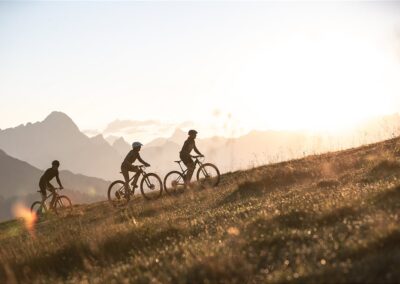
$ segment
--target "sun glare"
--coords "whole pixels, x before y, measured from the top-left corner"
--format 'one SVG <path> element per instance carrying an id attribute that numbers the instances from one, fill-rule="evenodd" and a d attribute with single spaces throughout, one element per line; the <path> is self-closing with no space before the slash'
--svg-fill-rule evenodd
<path id="1" fill-rule="evenodd" d="M 368 38 L 358 37 L 348 37 L 344 35 L 331 33 L 330 36 L 313 38 L 307 35 L 294 35 L 283 42 L 277 43 L 272 51 L 258 50 L 258 54 L 246 63 L 240 77 L 240 85 L 236 92 L 248 94 L 246 101 L 258 102 L 249 104 L 252 108 L 243 108 L 243 101 L 235 107 L 241 112 L 244 118 L 252 118 L 248 123 L 263 128 L 269 127 L 278 129 L 323 131 L 337 131 L 349 128 L 371 117 L 390 113 L 396 111 L 393 100 L 398 89 L 396 79 L 399 75 L 399 63 L 390 52 Z"/>
<path id="2" fill-rule="evenodd" d="M 13 207 L 13 213 L 16 218 L 22 218 L 24 221 L 25 228 L 27 229 L 29 233 L 33 235 L 34 233 L 34 229 L 37 218 L 36 214 L 31 212 L 26 206 L 21 203 L 16 203 Z"/>

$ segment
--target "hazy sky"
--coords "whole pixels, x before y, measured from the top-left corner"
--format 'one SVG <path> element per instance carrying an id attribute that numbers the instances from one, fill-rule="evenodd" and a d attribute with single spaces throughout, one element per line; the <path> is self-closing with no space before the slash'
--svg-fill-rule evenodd
<path id="1" fill-rule="evenodd" d="M 223 124 L 229 119 L 232 128 L 253 129 L 332 129 L 350 125 L 370 116 L 399 112 L 400 106 L 400 4 L 379 2 L 373 3 L 356 2 L 352 3 L 289 3 L 169 2 L 11 2 L 0 2 L 0 128 L 10 127 L 24 122 L 41 120 L 53 110 L 64 111 L 74 119 L 82 129 L 105 129 L 107 124 L 116 119 L 127 120 L 158 120 L 166 124 L 190 121 L 204 125 Z"/>

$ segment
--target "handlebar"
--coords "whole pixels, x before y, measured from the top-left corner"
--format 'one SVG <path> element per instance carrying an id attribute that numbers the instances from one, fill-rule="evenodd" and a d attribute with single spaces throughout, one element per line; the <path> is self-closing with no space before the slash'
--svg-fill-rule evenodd
<path id="1" fill-rule="evenodd" d="M 203 158 L 206 156 L 202 155 L 203 156 L 198 155 L 196 156 L 190 156 L 195 159 L 199 158 Z"/>
<path id="2" fill-rule="evenodd" d="M 56 187 L 54 188 L 46 188 L 46 190 L 52 191 L 52 190 L 56 191 L 57 190 L 61 190 L 64 188 Z M 36 191 L 39 193 L 41 193 L 41 190 Z"/>

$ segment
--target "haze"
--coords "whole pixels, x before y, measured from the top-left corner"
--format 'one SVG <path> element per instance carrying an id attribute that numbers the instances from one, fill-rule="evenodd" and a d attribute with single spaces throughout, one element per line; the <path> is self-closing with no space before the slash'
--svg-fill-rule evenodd
<path id="1" fill-rule="evenodd" d="M 398 112 L 400 104 L 400 4 L 380 2 L 372 3 L 285 3 L 271 2 L 265 3 L 131 2 L 16 2 L 0 2 L 0 77 L 1 113 L 0 128 L 6 128 L 30 121 L 42 120 L 50 111 L 57 110 L 67 113 L 84 129 L 104 130 L 108 124 L 116 119 L 127 120 L 154 120 L 161 124 L 176 125 L 188 121 L 195 125 L 209 126 L 209 135 L 226 134 L 227 121 L 234 130 L 241 133 L 254 129 L 299 130 L 335 130 L 354 125 L 367 118 Z"/>

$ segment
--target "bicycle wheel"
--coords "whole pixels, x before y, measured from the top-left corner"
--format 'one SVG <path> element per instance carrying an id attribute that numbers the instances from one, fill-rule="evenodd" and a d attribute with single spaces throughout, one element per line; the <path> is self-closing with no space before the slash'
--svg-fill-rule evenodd
<path id="1" fill-rule="evenodd" d="M 38 201 L 35 201 L 31 206 L 31 213 L 35 213 L 38 217 L 39 216 L 45 213 L 46 213 L 47 209 L 45 205 L 43 207 L 42 202 Z"/>
<path id="2" fill-rule="evenodd" d="M 197 174 L 197 179 L 200 184 L 203 188 L 211 188 L 215 187 L 219 184 L 220 178 L 220 173 L 217 167 L 214 165 L 210 163 L 205 163 L 207 164 L 204 164 L 198 169 Z"/>
<path id="3" fill-rule="evenodd" d="M 166 175 L 164 179 L 164 188 L 167 194 L 173 194 L 185 189 L 185 186 L 184 177 L 182 173 L 177 171 L 172 171 Z"/>
<path id="4" fill-rule="evenodd" d="M 60 197 L 59 195 L 55 203 L 54 208 L 55 213 L 58 215 L 61 213 L 69 214 L 72 210 L 72 203 L 70 199 L 66 196 L 62 195 Z"/>
<path id="5" fill-rule="evenodd" d="M 161 179 L 158 175 L 153 173 L 149 173 L 144 176 L 141 181 L 141 185 L 140 186 L 142 195 L 148 200 L 153 200 L 157 199 L 161 196 L 163 187 Z"/>
<path id="6" fill-rule="evenodd" d="M 108 192 L 108 199 L 111 204 L 115 207 L 120 206 L 124 206 L 129 202 L 130 196 L 126 195 L 125 185 L 124 181 L 119 180 L 112 182 L 109 187 Z"/>

